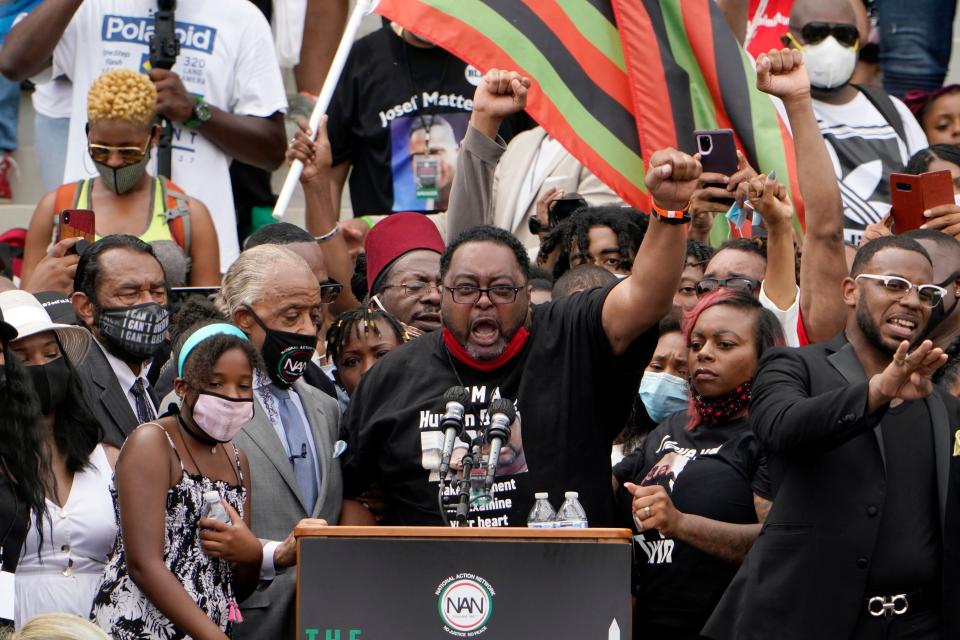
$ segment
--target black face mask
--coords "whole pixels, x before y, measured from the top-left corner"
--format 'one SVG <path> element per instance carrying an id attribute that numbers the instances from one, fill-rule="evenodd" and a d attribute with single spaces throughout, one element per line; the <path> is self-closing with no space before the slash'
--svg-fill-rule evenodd
<path id="1" fill-rule="evenodd" d="M 110 352 L 122 359 L 131 359 L 146 360 L 154 356 L 163 346 L 169 324 L 169 312 L 158 303 L 151 302 L 127 307 L 97 308 L 97 325 L 102 338 Z"/>
<path id="2" fill-rule="evenodd" d="M 67 395 L 72 374 L 64 358 L 60 357 L 43 365 L 26 366 L 26 370 L 29 374 L 36 394 L 40 402 L 42 414 L 46 416 L 58 410 L 65 399 Z"/>
<path id="3" fill-rule="evenodd" d="M 315 334 L 304 334 L 282 331 L 268 328 L 249 306 L 244 305 L 257 323 L 265 333 L 265 339 L 261 352 L 268 375 L 275 384 L 284 388 L 289 388 L 303 375 L 315 351 L 317 338 Z"/>

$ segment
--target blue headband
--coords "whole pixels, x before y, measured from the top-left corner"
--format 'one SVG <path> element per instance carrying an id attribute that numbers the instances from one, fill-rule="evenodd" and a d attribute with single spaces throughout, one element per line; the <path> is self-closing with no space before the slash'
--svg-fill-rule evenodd
<path id="1" fill-rule="evenodd" d="M 204 326 L 192 333 L 181 348 L 178 360 L 178 376 L 182 376 L 184 364 L 191 351 L 205 340 L 216 335 L 225 335 L 234 336 L 246 341 L 248 338 L 239 328 L 233 325 L 225 323 L 216 323 Z"/>

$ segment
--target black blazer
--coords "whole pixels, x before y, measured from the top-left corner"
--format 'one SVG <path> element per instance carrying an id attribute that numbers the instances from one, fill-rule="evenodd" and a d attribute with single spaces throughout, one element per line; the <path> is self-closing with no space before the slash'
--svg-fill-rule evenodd
<path id="1" fill-rule="evenodd" d="M 94 342 L 83 361 L 75 368 L 81 379 L 88 404 L 103 430 L 103 442 L 121 447 L 126 438 L 140 423 L 136 415 L 129 405 L 126 390 L 122 389 L 111 367 L 99 345 Z M 148 392 L 156 407 L 158 403 L 152 386 L 148 386 Z"/>
<path id="2" fill-rule="evenodd" d="M 762 358 L 755 380 L 750 416 L 753 429 L 771 457 L 771 473 L 779 484 L 771 512 L 745 561 L 702 632 L 704 636 L 714 639 L 800 640 L 849 638 L 865 603 L 867 575 L 878 534 L 885 497 L 885 462 L 879 426 L 884 413 L 865 414 L 869 380 L 843 333 L 830 342 L 797 349 L 774 349 Z M 936 390 L 926 401 L 933 423 L 916 428 L 932 428 L 943 547 L 943 638 L 960 638 L 960 526 L 960 456 L 960 431 L 960 403 Z"/>

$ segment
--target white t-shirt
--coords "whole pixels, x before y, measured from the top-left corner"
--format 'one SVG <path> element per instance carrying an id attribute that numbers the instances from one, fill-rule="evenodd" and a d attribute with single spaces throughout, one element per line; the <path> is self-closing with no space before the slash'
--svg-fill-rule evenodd
<path id="1" fill-rule="evenodd" d="M 32 95 L 32 103 L 35 110 L 39 113 L 49 118 L 70 118 L 72 106 L 72 84 L 67 78 L 61 76 L 36 85 L 35 89 Z"/>
<path id="2" fill-rule="evenodd" d="M 201 96 L 210 104 L 235 114 L 265 117 L 286 109 L 286 97 L 268 23 L 258 9 L 248 0 L 192 0 L 179 3 L 175 14 L 181 43 L 181 52 L 173 69 L 180 77 L 189 93 Z M 102 72 L 119 67 L 142 71 L 149 57 L 149 42 L 152 34 L 155 0 L 86 0 L 75 14 L 54 52 L 54 76 L 65 75 L 73 81 L 72 113 L 64 181 L 68 182 L 96 175 L 95 169 L 85 150 L 86 99 L 89 87 Z M 172 159 L 172 180 L 188 194 L 202 201 L 209 209 L 218 233 L 221 269 L 226 270 L 239 254 L 234 205 L 229 174 L 229 157 L 196 130 L 175 126 Z"/>
<path id="3" fill-rule="evenodd" d="M 844 207 L 846 239 L 857 243 L 866 225 L 880 220 L 890 209 L 889 173 L 901 172 L 912 155 L 928 146 L 925 134 L 908 108 L 897 98 L 890 96 L 903 123 L 907 141 L 901 141 L 894 129 L 863 93 L 859 92 L 848 104 L 836 105 L 814 100 L 813 106 L 839 181 Z"/>

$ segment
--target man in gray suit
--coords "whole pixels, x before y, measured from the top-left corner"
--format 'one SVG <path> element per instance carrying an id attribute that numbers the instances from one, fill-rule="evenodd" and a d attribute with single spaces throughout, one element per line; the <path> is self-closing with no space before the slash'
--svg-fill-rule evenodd
<path id="1" fill-rule="evenodd" d="M 164 270 L 150 245 L 135 237 L 127 235 L 112 235 L 99 240 L 84 251 L 77 265 L 72 303 L 76 315 L 95 338 L 86 358 L 77 367 L 88 402 L 104 432 L 104 442 L 120 447 L 128 434 L 141 424 L 155 419 L 158 414 L 157 399 L 146 376 L 151 360 L 163 346 L 169 322 L 167 307 L 167 289 Z"/>
<path id="2" fill-rule="evenodd" d="M 322 301 L 317 279 L 303 258 L 281 246 L 263 245 L 245 250 L 225 275 L 218 303 L 234 324 L 245 332 L 264 357 L 265 374 L 255 375 L 255 416 L 233 441 L 247 453 L 252 479 L 252 529 L 261 540 L 282 541 L 302 518 L 321 518 L 332 524 L 338 523 L 343 489 L 337 441 L 341 411 L 336 401 L 300 380 L 315 350 L 318 329 L 322 320 Z M 257 591 L 240 605 L 246 621 L 235 628 L 234 638 L 292 638 L 295 633 L 295 574 L 291 572 L 277 575 L 269 586 Z M 276 566 L 288 564 L 289 559 L 280 557 L 291 545 L 265 542 L 262 578 L 270 579 Z"/>

